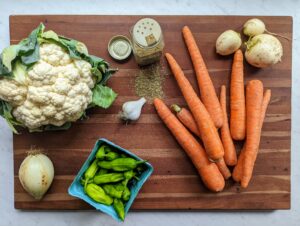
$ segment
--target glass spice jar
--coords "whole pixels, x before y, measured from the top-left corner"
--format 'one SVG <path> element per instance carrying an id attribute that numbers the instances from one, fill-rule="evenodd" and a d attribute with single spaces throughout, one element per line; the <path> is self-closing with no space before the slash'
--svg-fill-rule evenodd
<path id="1" fill-rule="evenodd" d="M 132 49 L 137 63 L 142 66 L 150 64 L 159 61 L 162 55 L 164 44 L 163 36 L 161 28 L 158 22 L 151 18 L 143 18 L 136 23 L 132 29 L 131 32 Z"/>

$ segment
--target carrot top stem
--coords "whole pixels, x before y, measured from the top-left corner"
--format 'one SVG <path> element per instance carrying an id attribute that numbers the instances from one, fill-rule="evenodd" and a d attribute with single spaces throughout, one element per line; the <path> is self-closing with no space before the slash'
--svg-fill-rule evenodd
<path id="1" fill-rule="evenodd" d="M 176 104 L 172 104 L 171 106 L 171 110 L 176 113 L 178 113 L 183 109 L 181 107 Z"/>

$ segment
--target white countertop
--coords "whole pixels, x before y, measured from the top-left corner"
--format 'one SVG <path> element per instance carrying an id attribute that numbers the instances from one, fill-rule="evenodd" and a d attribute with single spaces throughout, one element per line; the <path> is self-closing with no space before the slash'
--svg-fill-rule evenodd
<path id="1" fill-rule="evenodd" d="M 299 137 L 300 133 L 300 101 L 300 88 L 299 74 L 300 68 L 300 44 L 298 40 L 300 35 L 300 0 L 254 0 L 250 1 L 242 0 L 224 0 L 198 1 L 178 0 L 174 1 L 168 0 L 153 0 L 149 1 L 135 0 L 114 0 L 99 1 L 93 0 L 62 0 L 58 1 L 52 0 L 0 0 L 0 50 L 9 44 L 9 15 L 16 14 L 109 14 L 113 15 L 132 14 L 168 14 L 201 15 L 286 15 L 293 16 L 294 22 L 293 65 L 292 117 L 292 210 L 265 212 L 237 212 L 233 211 L 223 212 L 206 211 L 200 212 L 130 212 L 124 225 L 164 226 L 169 225 L 212 225 L 216 226 L 249 225 L 290 225 L 288 226 L 299 225 L 300 219 L 300 145 Z M 106 215 L 91 211 L 85 212 L 81 211 L 71 212 L 37 212 L 19 211 L 14 209 L 13 198 L 13 165 L 12 134 L 2 118 L 0 120 L 0 226 L 16 225 L 21 224 L 25 226 L 44 225 L 42 226 L 53 225 L 71 226 L 80 225 L 118 225 L 115 221 Z"/>

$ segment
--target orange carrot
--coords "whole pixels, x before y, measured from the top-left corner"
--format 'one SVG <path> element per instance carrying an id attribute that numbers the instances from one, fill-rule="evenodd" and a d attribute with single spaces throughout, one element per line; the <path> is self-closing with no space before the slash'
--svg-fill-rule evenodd
<path id="1" fill-rule="evenodd" d="M 173 135 L 184 150 L 191 160 L 196 168 L 204 183 L 211 191 L 217 192 L 223 190 L 225 183 L 224 179 L 222 175 L 219 171 L 215 163 L 210 162 L 207 157 L 205 151 L 201 145 L 197 141 L 193 136 L 180 122 L 172 113 L 168 108 L 161 99 L 155 98 L 153 102 L 158 114 Z"/>
<path id="2" fill-rule="evenodd" d="M 243 173 L 244 157 L 244 147 L 246 146 L 244 143 L 244 146 L 241 151 L 239 156 L 237 165 L 236 165 L 232 174 L 233 179 L 238 182 L 240 182 L 242 177 Z M 264 94 L 262 106 L 261 121 L 261 127 L 262 127 L 266 112 L 268 106 L 271 98 L 271 90 L 269 89 L 267 90 L 266 90 Z"/>
<path id="3" fill-rule="evenodd" d="M 243 54 L 240 49 L 235 52 L 233 62 L 231 75 L 230 98 L 230 127 L 231 135 L 234 140 L 244 140 L 246 131 L 246 113 L 245 104 L 244 83 L 243 60 Z"/>
<path id="4" fill-rule="evenodd" d="M 260 119 L 261 124 L 260 125 L 261 129 L 262 128 L 265 117 L 266 112 L 271 99 L 271 90 L 269 89 L 267 89 L 264 93 L 262 104 L 262 111 Z"/>
<path id="5" fill-rule="evenodd" d="M 233 180 L 237 182 L 240 182 L 243 174 L 244 155 L 244 151 L 245 143 L 244 145 L 240 152 L 237 163 L 233 170 L 232 175 Z"/>
<path id="6" fill-rule="evenodd" d="M 252 176 L 253 169 L 259 147 L 261 131 L 261 116 L 262 112 L 263 90 L 263 85 L 260 81 L 256 80 L 252 80 L 247 84 L 246 91 L 246 113 L 247 117 L 246 126 L 246 131 L 247 135 L 242 157 L 241 162 L 242 160 L 242 165 L 241 186 L 246 189 Z"/>
<path id="7" fill-rule="evenodd" d="M 171 109 L 175 112 L 177 117 L 181 122 L 184 126 L 200 138 L 201 138 L 200 133 L 197 127 L 195 120 L 190 112 L 190 111 L 185 108 L 180 108 L 178 105 L 174 104 L 171 107 Z M 225 179 L 227 179 L 232 176 L 231 175 L 230 171 L 225 163 L 224 158 L 221 158 L 220 160 L 216 162 L 216 164 L 218 167 L 221 173 Z"/>
<path id="8" fill-rule="evenodd" d="M 223 114 L 223 125 L 221 128 L 221 139 L 223 144 L 224 150 L 224 159 L 226 164 L 230 166 L 232 166 L 236 165 L 237 161 L 237 157 L 235 147 L 232 139 L 231 136 L 229 128 L 227 116 L 226 99 L 226 86 L 222 85 L 221 88 L 220 99 L 220 103 L 222 108 Z"/>
<path id="9" fill-rule="evenodd" d="M 184 26 L 182 30 L 183 36 L 191 58 L 195 71 L 201 96 L 202 101 L 210 115 L 216 127 L 219 128 L 222 126 L 223 122 L 222 112 L 220 104 L 217 97 L 216 92 L 203 59 L 201 53 L 193 36 L 190 30 L 187 26 Z"/>
<path id="10" fill-rule="evenodd" d="M 171 110 L 172 108 L 173 112 L 175 112 L 177 117 L 186 128 L 188 129 L 200 138 L 201 138 L 200 133 L 198 129 L 197 125 L 194 118 L 192 114 L 188 109 L 179 107 L 178 105 L 174 104 L 171 106 Z"/>
<path id="11" fill-rule="evenodd" d="M 259 146 L 261 133 L 261 116 L 262 112 L 263 90 L 263 85 L 261 81 L 257 80 L 253 80 L 247 83 L 246 90 L 246 115 L 247 119 L 246 124 L 246 134 L 247 134 L 244 151 L 244 157 L 243 172 L 241 180 L 241 185 L 244 189 L 247 187 L 252 175 L 253 169 L 257 154 Z"/>
<path id="12" fill-rule="evenodd" d="M 216 163 L 217 166 L 222 175 L 223 175 L 224 179 L 229 179 L 231 177 L 231 173 L 226 164 L 224 160 L 224 158 L 223 158 L 218 161 Z"/>
<path id="13" fill-rule="evenodd" d="M 217 130 L 208 112 L 203 104 L 193 89 L 191 85 L 185 76 L 182 70 L 170 53 L 166 53 L 166 57 L 174 76 L 181 91 L 194 117 L 204 145 L 206 151 L 209 158 L 215 161 L 221 159 L 224 154 L 224 150 Z"/>

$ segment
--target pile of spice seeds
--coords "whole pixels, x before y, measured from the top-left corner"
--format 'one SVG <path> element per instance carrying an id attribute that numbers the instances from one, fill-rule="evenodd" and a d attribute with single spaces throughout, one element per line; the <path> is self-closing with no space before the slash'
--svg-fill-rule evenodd
<path id="1" fill-rule="evenodd" d="M 137 73 L 135 79 L 135 85 L 134 83 L 136 95 L 141 96 L 139 97 L 144 97 L 148 100 L 151 101 L 155 98 L 163 98 L 164 96 L 163 88 L 163 84 L 165 77 L 166 72 L 165 71 L 164 67 L 159 63 L 155 63 L 150 65 L 141 67 L 139 71 Z"/>

